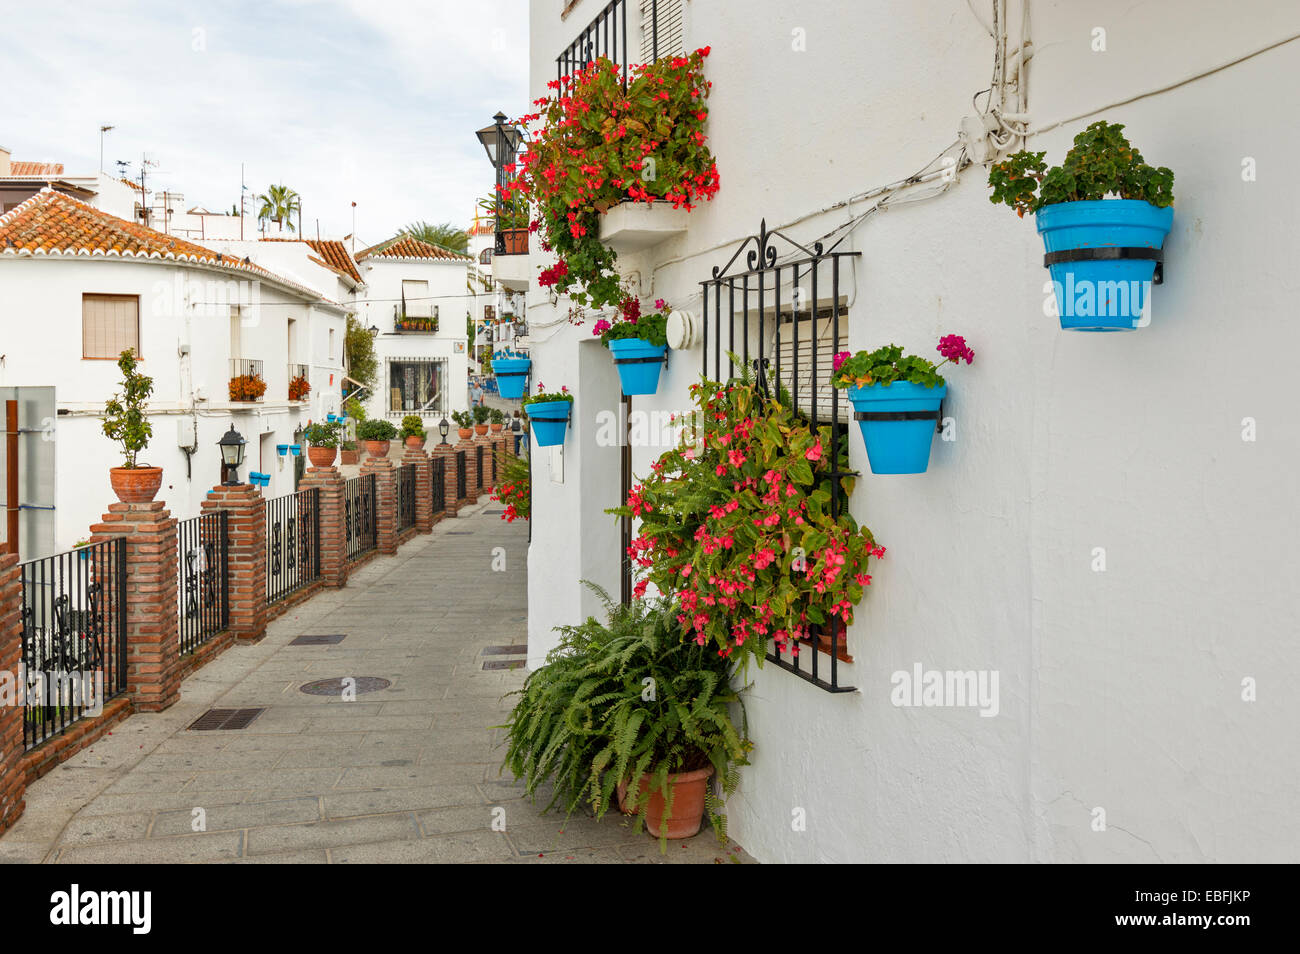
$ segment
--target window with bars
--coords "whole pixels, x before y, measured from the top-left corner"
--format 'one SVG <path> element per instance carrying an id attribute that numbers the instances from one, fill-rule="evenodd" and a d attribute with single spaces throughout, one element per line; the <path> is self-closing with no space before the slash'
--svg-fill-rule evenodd
<path id="1" fill-rule="evenodd" d="M 124 350 L 131 349 L 140 357 L 139 322 L 139 296 L 100 294 L 83 294 L 83 358 L 116 360 Z"/>
<path id="2" fill-rule="evenodd" d="M 777 327 L 774 345 L 774 363 L 783 369 L 782 384 L 791 391 L 795 406 L 811 417 L 815 409 L 822 422 L 830 419 L 833 404 L 838 404 L 836 422 L 846 425 L 852 420 L 852 409 L 841 393 L 839 402 L 834 402 L 830 383 L 834 353 L 848 351 L 848 326 L 849 312 L 841 302 L 838 318 L 838 338 L 834 337 L 834 308 L 824 303 L 815 316 L 806 312 L 795 314 L 792 310 L 781 314 Z"/>
<path id="3" fill-rule="evenodd" d="M 641 63 L 652 63 L 658 58 L 683 55 L 685 50 L 684 35 L 684 0 L 638 0 L 640 11 L 640 36 L 639 55 Z"/>
<path id="4" fill-rule="evenodd" d="M 402 416 L 413 413 L 426 415 L 446 413 L 448 407 L 446 399 L 447 359 L 396 358 L 388 362 L 389 401 L 387 411 L 389 416 Z"/>

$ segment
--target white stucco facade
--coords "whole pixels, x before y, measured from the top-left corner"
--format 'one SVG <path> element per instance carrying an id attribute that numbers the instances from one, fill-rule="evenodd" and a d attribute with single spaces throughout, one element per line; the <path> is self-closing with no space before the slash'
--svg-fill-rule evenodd
<path id="1" fill-rule="evenodd" d="M 1120 123 L 1149 162 L 1174 169 L 1175 217 L 1149 327 L 1114 335 L 1067 334 L 1045 312 L 1043 249 L 1032 223 L 989 203 L 985 168 L 968 167 L 944 193 L 868 216 L 840 246 L 862 252 L 843 280 L 851 351 L 892 343 L 929 355 L 941 334 L 964 334 L 977 359 L 948 376 L 956 441 L 935 441 L 928 473 L 900 478 L 870 475 L 858 429 L 850 431 L 851 465 L 863 473 L 849 505 L 888 550 L 851 627 L 841 680 L 860 691 L 834 696 L 770 666 L 749 672 L 748 717 L 756 751 L 729 806 L 730 833 L 760 861 L 1296 861 L 1300 825 L 1291 809 L 1300 772 L 1295 600 L 1298 447 L 1283 408 L 1300 333 L 1285 307 L 1299 282 L 1280 214 L 1300 197 L 1286 163 L 1300 145 L 1300 130 L 1277 110 L 1300 67 L 1298 40 L 1190 82 L 1179 83 L 1300 33 L 1300 11 L 1273 2 L 1033 3 L 1028 24 L 1035 51 L 1026 76 L 1031 130 L 1028 147 L 1059 163 L 1075 134 L 1097 118 Z M 988 88 L 994 41 L 964 3 L 729 4 L 696 0 L 686 5 L 686 49 L 711 45 L 708 133 L 723 183 L 716 199 L 692 212 L 685 235 L 619 261 L 623 274 L 640 273 L 642 296 L 699 312 L 700 284 L 765 222 L 808 244 L 870 208 L 875 198 L 818 212 L 912 173 L 952 144 L 974 94 Z M 618 409 L 619 381 L 607 352 L 534 285 L 527 293 L 534 381 L 577 391 L 561 465 L 535 448 L 529 580 L 529 666 L 556 644 L 552 628 L 598 610 L 578 581 L 582 577 L 618 591 L 619 539 L 616 521 L 602 511 L 618 504 L 619 449 L 597 442 L 597 414 Z M 997 671 L 1001 705 L 993 718 L 970 708 L 908 708 L 891 704 L 891 675 L 924 669 Z M 531 2 L 531 97 L 546 95 L 558 55 L 602 5 L 584 0 L 562 21 L 556 2 Z M 636 411 L 681 410 L 700 369 L 700 347 L 672 354 L 656 396 L 633 399 Z M 663 448 L 635 446 L 632 471 L 641 476 Z M 1020 4 L 1010 3 L 1011 35 L 1018 36 Z M 1246 418 L 1258 425 L 1255 440 L 1242 440 Z"/>

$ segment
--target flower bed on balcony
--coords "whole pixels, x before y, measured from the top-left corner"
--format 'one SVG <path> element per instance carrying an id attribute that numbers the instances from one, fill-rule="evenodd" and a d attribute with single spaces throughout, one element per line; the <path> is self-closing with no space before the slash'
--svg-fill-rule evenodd
<path id="1" fill-rule="evenodd" d="M 306 400 L 311 390 L 310 384 L 308 380 L 305 376 L 299 375 L 291 379 L 289 383 L 288 392 L 289 400 L 294 401 L 299 401 Z"/>
<path id="2" fill-rule="evenodd" d="M 423 317 L 407 316 L 396 319 L 395 324 L 395 331 L 402 333 L 435 333 L 438 329 L 438 319 L 430 317 Z"/>
<path id="3" fill-rule="evenodd" d="M 266 382 L 260 377 L 251 374 L 235 375 L 230 379 L 228 389 L 230 402 L 253 402 L 261 400 L 266 390 Z"/>
<path id="4" fill-rule="evenodd" d="M 600 240 L 601 215 L 623 201 L 662 203 L 690 211 L 699 201 L 711 199 L 719 187 L 718 171 L 704 132 L 710 83 L 704 79 L 703 66 L 708 46 L 686 56 L 666 58 L 634 70 L 634 77 L 624 90 L 619 67 L 602 57 L 572 76 L 548 84 L 558 95 L 534 101 L 543 111 L 523 117 L 521 123 L 542 122 L 520 162 L 506 167 L 515 177 L 501 190 L 504 200 L 527 199 L 540 213 L 528 228 L 542 231 L 542 250 L 556 253 L 557 261 L 540 272 L 538 283 L 570 296 L 579 307 L 599 308 L 620 304 L 625 296 L 616 270 L 617 252 Z"/>

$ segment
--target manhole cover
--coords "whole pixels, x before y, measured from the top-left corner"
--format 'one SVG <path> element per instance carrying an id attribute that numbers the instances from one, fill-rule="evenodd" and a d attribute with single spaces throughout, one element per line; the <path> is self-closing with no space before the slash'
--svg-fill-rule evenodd
<path id="1" fill-rule="evenodd" d="M 343 677 L 321 680 L 305 684 L 300 687 L 300 691 L 307 694 L 325 696 L 341 696 L 347 688 L 359 694 L 382 690 L 388 688 L 392 681 L 378 677 L 361 676 L 363 677 Z"/>
<path id="2" fill-rule="evenodd" d="M 490 646 L 483 649 L 481 655 L 522 655 L 527 653 L 527 644 L 515 644 L 507 646 Z"/>
<path id="3" fill-rule="evenodd" d="M 295 646 L 322 645 L 330 645 L 337 644 L 345 638 L 345 634 L 303 634 L 291 641 L 290 645 Z"/>

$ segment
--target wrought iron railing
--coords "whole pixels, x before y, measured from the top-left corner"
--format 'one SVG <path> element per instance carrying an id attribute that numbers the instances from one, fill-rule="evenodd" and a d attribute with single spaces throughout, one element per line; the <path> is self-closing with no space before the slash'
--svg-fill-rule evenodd
<path id="1" fill-rule="evenodd" d="M 264 362 L 260 359 L 241 359 L 230 359 L 229 364 L 230 370 L 229 395 L 230 401 L 252 402 L 261 400 L 266 388 L 263 370 Z"/>
<path id="2" fill-rule="evenodd" d="M 178 522 L 178 607 L 180 651 L 182 655 L 192 653 L 212 637 L 225 630 L 229 623 L 228 579 L 228 512 L 216 511 Z"/>
<path id="3" fill-rule="evenodd" d="M 376 478 L 373 473 L 347 479 L 345 487 L 345 544 L 347 561 L 355 560 L 377 547 L 377 511 Z"/>
<path id="4" fill-rule="evenodd" d="M 287 367 L 288 387 L 288 400 L 305 400 L 311 390 L 309 372 L 309 365 L 302 363 L 289 363 Z"/>
<path id="5" fill-rule="evenodd" d="M 438 329 L 438 310 L 437 306 L 412 309 L 399 303 L 394 305 L 394 329 L 396 333 L 412 334 L 410 333 L 424 334 L 435 333 Z"/>
<path id="6" fill-rule="evenodd" d="M 627 0 L 612 0 L 579 33 L 573 42 L 561 52 L 557 59 L 557 79 L 562 85 L 567 78 L 601 56 L 620 66 L 624 88 L 627 84 L 630 55 L 628 43 Z M 649 28 L 656 31 L 657 25 L 652 23 Z"/>
<path id="7" fill-rule="evenodd" d="M 730 356 L 735 354 L 750 371 L 757 386 L 773 396 L 784 389 L 815 430 L 829 424 L 831 439 L 829 459 L 837 462 L 848 438 L 847 415 L 842 415 L 840 390 L 830 386 L 831 359 L 840 344 L 847 313 L 841 300 L 840 261 L 858 256 L 859 252 L 838 252 L 817 242 L 807 248 L 777 231 L 769 231 L 763 221 L 757 234 L 745 240 L 722 268 L 714 268 L 710 279 L 703 281 L 702 374 L 723 383 L 739 371 Z M 844 626 L 836 615 L 807 642 L 769 649 L 766 659 L 829 692 L 850 692 L 854 687 L 839 684 L 839 661 L 847 656 Z M 831 473 L 829 511 L 833 519 L 848 508 L 840 478 L 850 474 L 836 470 Z"/>
<path id="8" fill-rule="evenodd" d="M 467 498 L 467 456 L 464 450 L 456 451 L 456 478 L 457 500 L 461 500 Z"/>
<path id="9" fill-rule="evenodd" d="M 435 457 L 430 460 L 431 478 L 432 511 L 436 515 L 446 510 L 445 478 L 446 470 L 444 459 L 440 457 Z"/>
<path id="10" fill-rule="evenodd" d="M 59 734 L 81 718 L 97 715 L 103 704 L 126 690 L 126 550 L 119 538 L 19 564 L 21 588 L 20 648 L 23 673 L 19 688 L 24 709 L 24 745 L 28 750 Z"/>
<path id="11" fill-rule="evenodd" d="M 418 464 L 402 464 L 398 470 L 397 491 L 397 524 L 396 528 L 399 532 L 415 525 L 416 521 L 416 481 Z"/>
<path id="12" fill-rule="evenodd" d="M 319 488 L 312 488 L 268 500 L 266 525 L 267 539 L 267 603 L 279 602 L 320 577 L 320 556 Z"/>
<path id="13" fill-rule="evenodd" d="M 482 491 L 485 485 L 484 462 L 484 446 L 480 443 L 476 449 L 476 455 L 477 490 Z"/>

